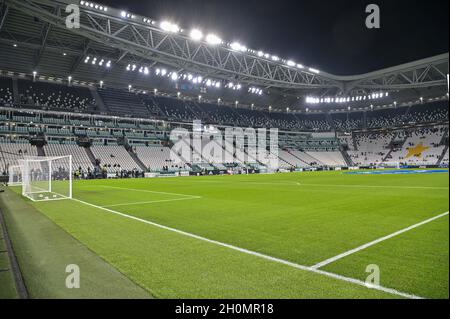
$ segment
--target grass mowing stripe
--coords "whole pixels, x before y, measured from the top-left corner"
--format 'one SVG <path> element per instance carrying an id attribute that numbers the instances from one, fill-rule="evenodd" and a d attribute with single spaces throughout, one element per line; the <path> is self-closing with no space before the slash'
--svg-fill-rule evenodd
<path id="1" fill-rule="evenodd" d="M 311 267 L 317 269 L 334 262 L 338 260 L 362 250 L 377 244 L 381 242 L 399 235 L 421 226 L 448 215 L 449 211 L 444 213 L 408 227 L 398 231 L 386 236 L 380 238 L 365 244 L 343 253 L 335 256 L 323 261 L 316 264 Z"/>
<path id="2" fill-rule="evenodd" d="M 294 263 L 281 259 L 259 253 L 228 244 L 213 240 L 190 233 L 162 225 L 130 215 L 99 206 L 74 198 L 73 200 L 83 204 L 115 214 L 126 218 L 134 220 L 173 232 L 186 236 L 210 243 L 261 258 L 289 266 L 301 270 L 307 271 L 350 283 L 391 294 L 411 299 L 424 299 L 416 295 L 411 294 L 399 291 L 394 289 L 381 286 L 369 286 L 363 281 L 356 279 L 342 276 L 337 274 L 331 273 L 310 267 Z"/>
<path id="3" fill-rule="evenodd" d="M 124 203 L 109 205 L 101 206 L 105 208 L 111 207 L 126 206 L 134 205 L 147 204 L 157 203 L 166 202 L 180 201 L 187 200 L 201 199 L 203 197 L 198 196 L 196 197 L 188 198 L 170 199 L 164 200 L 148 201 L 138 202 Z"/>
<path id="4" fill-rule="evenodd" d="M 263 185 L 286 186 L 306 186 L 329 187 L 338 187 L 361 188 L 380 188 L 384 189 L 384 188 L 407 189 L 430 189 L 445 190 L 450 189 L 447 187 L 420 186 L 408 186 L 386 185 L 357 185 L 351 184 L 353 185 L 345 184 L 325 184 L 294 182 L 284 181 L 276 182 L 267 182 L 245 181 L 241 181 L 239 182 L 244 184 Z M 193 183 L 209 183 L 234 184 L 234 182 L 220 181 L 212 181 L 200 180 Z"/>
<path id="5" fill-rule="evenodd" d="M 131 191 L 140 192 L 151 193 L 169 195 L 181 196 L 190 197 L 199 197 L 195 195 L 182 194 L 176 193 L 162 192 L 158 191 L 154 191 L 138 189 L 127 188 L 110 186 L 103 185 L 99 185 L 99 187 L 117 189 L 127 190 Z"/>

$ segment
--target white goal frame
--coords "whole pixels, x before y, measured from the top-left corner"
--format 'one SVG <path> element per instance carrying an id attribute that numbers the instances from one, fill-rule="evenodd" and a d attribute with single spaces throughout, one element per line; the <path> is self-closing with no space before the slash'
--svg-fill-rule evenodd
<path id="1" fill-rule="evenodd" d="M 68 199 L 72 199 L 72 182 L 73 178 L 72 155 L 68 155 L 66 156 L 44 157 L 30 157 L 19 160 L 22 174 L 22 195 L 27 198 L 35 202 L 38 201 L 50 201 Z M 53 184 L 53 170 L 52 163 L 58 160 L 67 160 L 68 171 L 67 178 L 60 181 L 67 181 L 68 185 L 67 194 L 62 194 L 54 189 Z M 48 172 L 45 180 L 39 182 L 44 182 L 48 181 L 43 188 L 35 186 L 31 186 L 33 179 L 31 172 L 31 163 L 44 163 L 47 162 Z"/>
<path id="2" fill-rule="evenodd" d="M 8 182 L 8 186 L 22 186 L 22 170 L 21 165 L 10 165 L 8 168 L 8 174 L 9 178 Z"/>

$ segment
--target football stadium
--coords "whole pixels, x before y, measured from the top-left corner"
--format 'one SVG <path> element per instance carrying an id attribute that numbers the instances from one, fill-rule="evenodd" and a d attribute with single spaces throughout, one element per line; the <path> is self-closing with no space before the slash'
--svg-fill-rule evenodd
<path id="1" fill-rule="evenodd" d="M 58 0 L 0 0 L 0 170 L 2 186 L 0 196 L 0 299 L 388 299 L 449 299 L 449 89 L 449 53 L 445 53 L 352 75 L 337 75 L 299 60 L 275 54 L 277 48 L 260 49 L 212 31 L 161 18 L 136 9 L 90 1 Z"/>

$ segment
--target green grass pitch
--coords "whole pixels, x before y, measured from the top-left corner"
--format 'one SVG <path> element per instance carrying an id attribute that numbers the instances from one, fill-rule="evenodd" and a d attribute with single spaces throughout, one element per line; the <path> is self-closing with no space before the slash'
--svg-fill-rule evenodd
<path id="1" fill-rule="evenodd" d="M 158 179 L 75 181 L 73 187 L 75 200 L 29 203 L 81 243 L 155 298 L 398 298 L 402 296 L 374 289 L 305 269 L 300 269 L 142 222 L 147 221 L 299 265 L 309 267 L 365 244 L 449 211 L 449 174 L 363 175 L 348 175 L 341 172 L 313 172 L 269 175 L 225 176 Z M 367 277 L 366 266 L 374 264 L 380 268 L 380 285 L 404 293 L 426 298 L 448 298 L 449 270 L 449 221 L 447 215 L 416 228 L 363 249 L 323 266 L 319 271 L 364 281 Z"/>

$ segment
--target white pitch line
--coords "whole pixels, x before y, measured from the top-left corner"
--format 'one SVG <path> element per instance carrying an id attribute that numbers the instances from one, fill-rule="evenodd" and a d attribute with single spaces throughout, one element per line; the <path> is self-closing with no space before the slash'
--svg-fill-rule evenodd
<path id="1" fill-rule="evenodd" d="M 110 188 L 115 189 L 130 190 L 128 191 L 142 192 L 158 194 L 171 195 L 180 196 L 191 197 L 195 198 L 199 196 L 192 195 L 175 193 L 163 192 L 146 190 L 138 189 L 126 188 L 110 186 L 103 185 L 99 185 L 99 187 Z"/>
<path id="2" fill-rule="evenodd" d="M 210 239 L 190 233 L 156 223 L 123 213 L 99 206 L 77 199 L 73 198 L 73 200 L 92 207 L 114 214 L 150 225 L 176 233 L 189 237 L 227 248 L 264 259 L 282 264 L 301 270 L 322 275 L 342 281 L 365 287 L 369 289 L 372 289 L 380 291 L 405 298 L 414 299 L 423 299 L 423 297 L 399 291 L 398 290 L 381 286 L 369 286 L 363 281 L 353 278 L 347 277 L 306 266 L 298 264 L 281 259 L 242 248 Z"/>
<path id="3" fill-rule="evenodd" d="M 300 181 L 300 186 L 308 186 L 329 187 L 339 187 L 360 188 L 383 188 L 414 189 L 439 189 L 446 190 L 449 188 L 448 187 L 418 186 L 400 186 L 390 185 L 392 186 L 386 185 L 359 185 L 337 184 L 321 184 L 301 183 Z"/>
<path id="4" fill-rule="evenodd" d="M 132 205 L 149 204 L 155 203 L 170 202 L 177 201 L 190 200 L 199 199 L 203 197 L 197 196 L 196 197 L 182 198 L 172 199 L 162 200 L 148 201 L 136 202 L 128 203 L 124 203 L 109 205 L 101 206 L 105 208 L 109 207 L 128 206 Z"/>
<path id="5" fill-rule="evenodd" d="M 441 214 L 408 227 L 393 233 L 370 242 L 348 251 L 318 263 L 312 266 L 313 269 L 318 269 L 323 267 L 338 260 L 360 251 L 367 248 L 389 239 L 424 225 L 442 217 L 446 216 L 450 213 L 448 212 Z"/>

